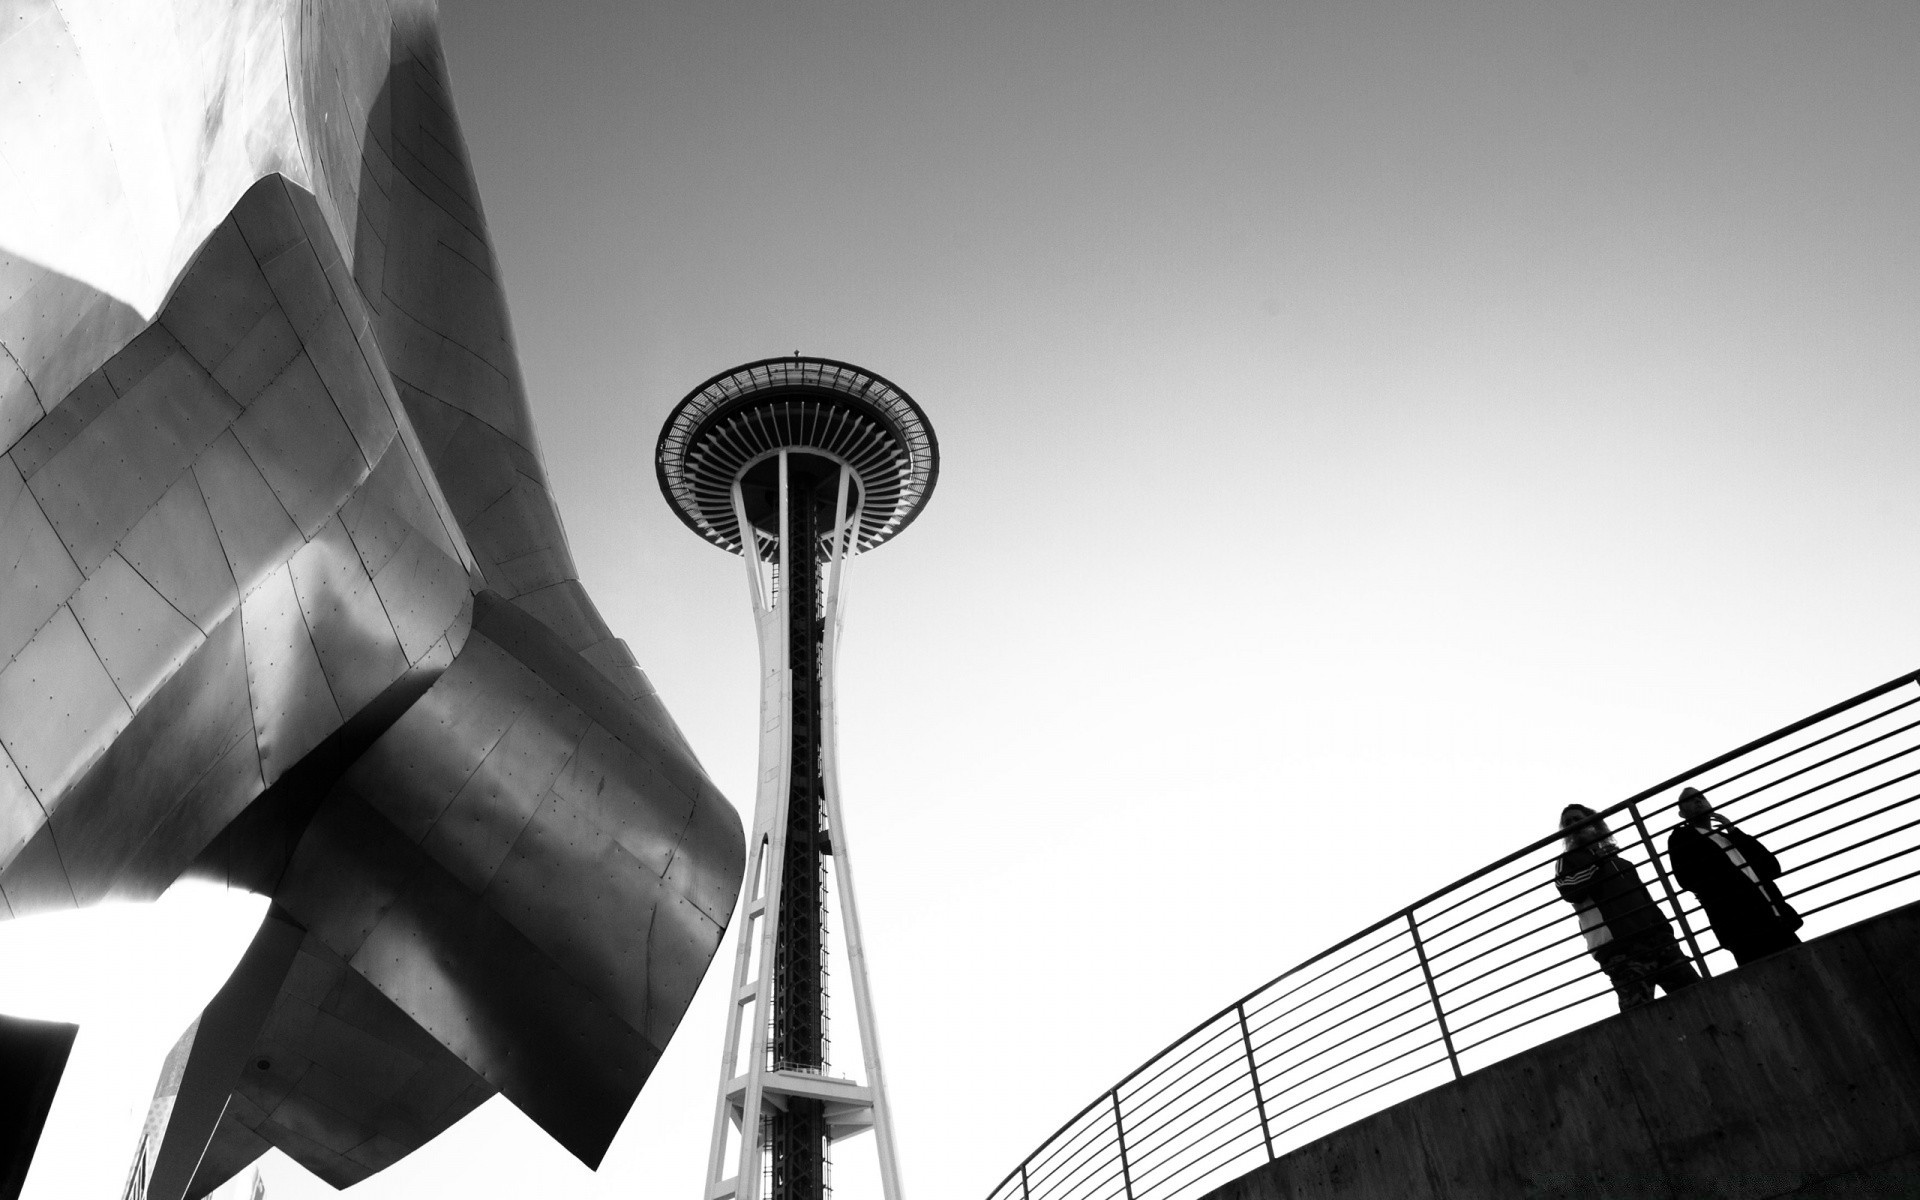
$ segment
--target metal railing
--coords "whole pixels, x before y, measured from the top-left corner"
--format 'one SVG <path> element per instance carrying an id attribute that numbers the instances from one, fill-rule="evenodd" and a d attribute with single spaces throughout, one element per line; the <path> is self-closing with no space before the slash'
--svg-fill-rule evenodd
<path id="1" fill-rule="evenodd" d="M 1439 890 L 1300 964 L 1211 1016 L 1087 1105 L 1006 1176 L 988 1200 L 1178 1200 L 1196 1195 L 1376 1111 L 1617 1011 L 1613 987 L 1588 952 L 1573 912 L 1551 883 L 1562 840 L 1558 830 Z M 1603 810 L 1622 852 L 1664 912 L 1678 917 L 1680 944 L 1703 975 L 1734 968 L 1691 895 L 1679 891 L 1653 838 L 1678 823 L 1673 811 L 1682 786 L 1698 787 L 1741 829 L 1760 838 L 1782 863 L 1777 885 L 1805 919 L 1802 938 L 1829 932 L 1920 896 L 1920 674 L 1916 671 L 1757 740 Z"/>

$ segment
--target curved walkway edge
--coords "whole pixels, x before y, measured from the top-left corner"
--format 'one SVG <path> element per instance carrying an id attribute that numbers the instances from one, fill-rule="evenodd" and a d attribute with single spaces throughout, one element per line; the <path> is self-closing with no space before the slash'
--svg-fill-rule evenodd
<path id="1" fill-rule="evenodd" d="M 1589 1026 L 1374 1114 L 1209 1192 L 1207 1200 L 1327 1200 L 1381 1196 L 1409 1200 L 1528 1197 L 1666 1200 L 1920 1196 L 1920 903 L 1869 919 L 1634 1011 Z"/>

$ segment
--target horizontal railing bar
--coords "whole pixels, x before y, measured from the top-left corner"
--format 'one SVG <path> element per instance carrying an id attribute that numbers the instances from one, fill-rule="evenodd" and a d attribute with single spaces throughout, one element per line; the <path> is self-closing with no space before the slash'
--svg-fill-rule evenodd
<path id="1" fill-rule="evenodd" d="M 1718 781 L 1705 791 L 1725 787 L 1756 772 L 1798 754 L 1806 752 L 1838 737 L 1920 703 L 1920 693 L 1899 703 L 1878 711 L 1802 745 Z M 1727 803 L 1734 803 L 1752 792 L 1728 799 Z"/>
<path id="2" fill-rule="evenodd" d="M 1312 1083 L 1326 1074 L 1414 1034 L 1433 1032 L 1424 1022 L 1364 1047 L 1345 1057 L 1328 1064 L 1314 1075 L 1290 1085 L 1272 1090 L 1269 1094 L 1275 1098 Z M 1389 1062 L 1405 1056 L 1419 1046 L 1397 1052 Z M 1433 1045 L 1438 1039 L 1430 1036 L 1430 1040 L 1422 1045 Z"/>
<path id="3" fill-rule="evenodd" d="M 1258 1048 L 1270 1047 L 1289 1034 L 1304 1028 L 1314 1022 L 1333 1015 L 1341 1010 L 1334 1009 L 1322 1012 L 1264 1039 L 1255 1039 Z M 1416 979 L 1400 989 L 1378 1000 L 1364 1009 L 1351 1015 L 1358 1017 L 1410 994 L 1418 993 L 1424 989 L 1423 980 Z M 1303 1047 L 1315 1039 L 1326 1035 L 1338 1029 L 1343 1022 L 1337 1020 L 1332 1024 L 1307 1036 L 1292 1044 Z M 1413 969 L 1417 971 L 1417 963 Z"/>
<path id="4" fill-rule="evenodd" d="M 1920 720 L 1916 720 L 1792 772 L 1766 784 L 1730 799 L 1729 803 L 1745 800 L 1762 792 L 1799 778 L 1813 771 L 1887 740 L 1897 735 L 1920 727 Z M 1836 778 L 1846 779 L 1878 764 L 1870 764 L 1865 767 L 1857 768 Z M 1913 747 L 1878 761 L 1884 762 L 1912 751 Z M 1798 793 L 1790 799 L 1818 790 L 1822 785 Z M 1775 807 L 1786 801 L 1778 801 L 1769 807 Z"/>
<path id="5" fill-rule="evenodd" d="M 1460 1001 L 1451 1007 L 1452 1012 L 1463 1012 L 1471 1006 L 1482 1003 L 1510 987 L 1519 985 L 1555 969 L 1576 963 L 1591 956 L 1589 952 L 1582 946 L 1573 953 L 1528 974 L 1480 994 Z"/>
<path id="6" fill-rule="evenodd" d="M 1889 786 L 1920 776 L 1920 768 L 1883 782 L 1826 805 L 1810 813 L 1784 821 L 1754 836 L 1770 836 L 1800 822 L 1825 813 L 1841 805 L 1864 797 Z M 1848 824 L 1869 818 L 1913 799 L 1911 795 L 1904 799 L 1842 825 L 1831 827 L 1813 835 L 1809 838 L 1781 848 L 1785 851 L 1838 829 L 1846 828 Z"/>
<path id="7" fill-rule="evenodd" d="M 1422 1071 L 1445 1065 L 1448 1061 L 1444 1054 L 1439 1057 L 1414 1067 L 1395 1077 L 1382 1081 L 1335 1104 L 1311 1114 L 1278 1131 L 1277 1137 L 1302 1126 L 1346 1104 L 1350 1104 L 1364 1096 L 1405 1079 Z"/>
<path id="8" fill-rule="evenodd" d="M 1150 1140 L 1152 1133 L 1160 1131 L 1150 1130 L 1137 1143 L 1134 1137 L 1129 1137 L 1129 1159 L 1133 1169 L 1136 1184 L 1149 1175 L 1158 1155 L 1164 1150 L 1170 1153 L 1178 1153 L 1178 1146 L 1169 1150 L 1170 1143 L 1164 1138 L 1158 1141 Z M 1170 1136 L 1198 1129 L 1202 1122 L 1223 1112 L 1229 1112 L 1229 1120 L 1234 1097 L 1230 1097 L 1195 1115 L 1192 1124 L 1176 1127 L 1165 1127 L 1164 1132 Z M 1240 1117 L 1250 1119 L 1253 1115 L 1251 1108 L 1237 1110 Z M 1203 1102 L 1214 1098 L 1217 1092 L 1202 1098 Z"/>
<path id="9" fill-rule="evenodd" d="M 1090 1177 L 1103 1167 L 1123 1167 L 1115 1129 L 1101 1133 L 1099 1121 L 1075 1128 L 1101 1105 L 1113 1104 L 1118 1114 L 1121 1090 L 1133 1085 L 1136 1126 L 1128 1140 L 1143 1155 L 1186 1152 L 1166 1149 L 1182 1130 L 1194 1137 L 1193 1120 L 1174 1131 L 1161 1117 L 1184 1100 L 1187 1112 L 1199 1104 L 1214 1103 L 1198 1120 L 1207 1120 L 1252 1097 L 1215 1099 L 1233 1087 L 1235 1074 L 1229 1061 L 1213 1062 L 1213 1055 L 1230 1058 L 1231 1027 L 1202 1039 L 1209 1027 L 1244 1012 L 1250 1025 L 1258 1017 L 1268 1064 L 1277 1063 L 1332 1035 L 1346 1034 L 1276 1071 L 1276 1078 L 1285 1078 L 1418 1010 L 1415 1006 L 1353 1031 L 1353 1023 L 1391 1004 L 1411 987 L 1355 1011 L 1352 1006 L 1414 970 L 1414 963 L 1367 983 L 1368 976 L 1390 968 L 1405 951 L 1392 927 L 1409 920 L 1417 910 L 1445 902 L 1428 921 L 1459 911 L 1548 864 L 1525 860 L 1562 839 L 1555 831 L 1439 889 L 1293 966 L 1196 1025 L 1074 1114 L 1003 1179 L 995 1194 L 1008 1188 L 1026 1172 L 1028 1188 L 1023 1200 L 1065 1200 L 1121 1178 L 1115 1169 L 1098 1179 Z M 1516 903 L 1528 904 L 1525 891 L 1515 891 L 1445 926 L 1423 925 L 1420 930 L 1435 963 L 1451 958 L 1434 977 L 1458 971 L 1551 930 L 1551 921 L 1512 935 L 1513 924 L 1552 908 L 1555 897 L 1530 904 L 1517 913 L 1506 911 Z M 1603 820 L 1755 752 L 1920 680 L 1918 671 L 1910 672 L 1740 746 L 1604 809 L 1597 815 Z M 1799 757 L 1920 703 L 1920 696 L 1907 698 L 1704 787 L 1721 790 L 1777 764 Z M 1725 807 L 1781 786 L 1920 727 L 1915 720 L 1796 769 L 1719 804 Z M 1422 1024 L 1367 1045 L 1334 1062 L 1321 1064 L 1314 1074 L 1278 1090 L 1276 1098 L 1326 1079 L 1329 1074 L 1425 1030 Z M 1917 744 L 1820 782 L 1745 816 L 1751 819 L 1887 765 L 1920 749 Z M 1296 1113 L 1303 1105 L 1358 1083 L 1419 1053 L 1417 1045 L 1374 1063 L 1284 1107 L 1272 1116 Z M 1462 1024 L 1449 1021 L 1457 1036 L 1592 977 L 1584 973 L 1531 993 Z M 1462 990 L 1499 975 L 1578 936 L 1569 933 L 1447 986 L 1444 996 L 1459 997 Z M 1578 953 L 1461 1000 L 1451 1008 L 1456 1013 L 1517 989 L 1578 961 Z M 1443 1055 L 1355 1093 L 1314 1114 L 1277 1129 L 1276 1137 L 1415 1074 L 1447 1063 Z M 1605 995 L 1605 991 L 1555 1007 L 1455 1047 L 1465 1054 L 1551 1016 Z M 1792 894 L 1802 896 L 1902 858 L 1920 849 L 1917 844 L 1804 886 Z M 1795 841 L 1787 851 L 1835 836 L 1920 797 L 1910 797 Z M 1912 820 L 1787 869 L 1801 871 L 1920 825 Z M 1783 822 L 1777 829 L 1802 823 L 1920 773 L 1915 770 Z M 1815 914 L 1919 876 L 1918 870 L 1808 909 L 1803 915 Z M 1348 967 L 1375 954 L 1379 959 L 1301 999 L 1297 998 Z M 1273 1033 L 1272 1027 L 1330 996 L 1333 1004 Z M 1649 830 L 1640 830 L 1638 839 L 1622 838 L 1629 846 L 1644 845 L 1649 856 L 1659 855 Z M 1331 1017 L 1333 1023 L 1291 1042 L 1282 1040 Z M 1642 820 L 1673 808 L 1670 800 L 1641 813 Z M 1502 933 L 1505 939 L 1467 954 L 1467 948 Z M 1487 922 L 1450 945 L 1443 940 L 1478 923 Z M 1681 916 L 1700 912 L 1698 904 L 1678 904 Z M 1623 852 L 1622 859 L 1637 870 L 1644 865 Z M 1221 1078 L 1195 1101 L 1186 1099 Z M 1489 880 L 1468 895 L 1462 890 Z M 1367 945 L 1385 931 L 1389 936 Z"/>
<path id="10" fill-rule="evenodd" d="M 1576 984 L 1589 977 L 1581 975 L 1551 986 L 1513 1003 L 1461 1024 L 1458 1028 L 1463 1031 L 1477 1025 L 1481 1024 L 1532 1000 L 1538 1000 L 1551 993 Z"/>
<path id="11" fill-rule="evenodd" d="M 1042 1188 L 1035 1188 L 1045 1194 L 1054 1195 L 1062 1192 L 1087 1191 L 1106 1183 L 1120 1179 L 1120 1159 L 1116 1143 L 1114 1154 L 1108 1158 L 1084 1164 L 1068 1176 L 1056 1176 Z M 1105 1174 L 1094 1176 L 1091 1172 L 1105 1169 Z"/>
<path id="12" fill-rule="evenodd" d="M 1201 1142 L 1182 1149 L 1190 1152 L 1183 1158 L 1171 1158 L 1153 1165 L 1153 1169 L 1135 1177 L 1136 1193 L 1168 1188 L 1172 1181 L 1208 1159 L 1227 1151 L 1234 1157 L 1260 1148 L 1258 1129 L 1253 1130 L 1251 1143 L 1243 1148 L 1235 1149 L 1235 1143 L 1247 1137 L 1246 1130 L 1234 1130 L 1231 1125 L 1218 1125 L 1200 1136 L 1226 1134 L 1210 1145 Z M 1149 1174 L 1160 1178 L 1143 1183 Z"/>
<path id="13" fill-rule="evenodd" d="M 1540 923 L 1532 925 L 1505 941 L 1480 950 L 1473 956 L 1433 970 L 1436 982 L 1445 975 L 1471 966 L 1485 956 L 1496 953 L 1508 946 L 1561 924 L 1566 920 L 1565 901 L 1555 893 L 1549 893 L 1546 898 L 1531 908 L 1491 927 L 1487 930 L 1432 955 L 1437 961 L 1442 953 L 1454 952 L 1478 938 L 1504 932 L 1514 923 L 1550 910 L 1559 909 L 1552 917 Z"/>
<path id="14" fill-rule="evenodd" d="M 1113 1130 L 1096 1124 L 1087 1126 L 1081 1133 L 1061 1144 L 1055 1153 L 1038 1163 L 1029 1163 L 1030 1182 L 1076 1173 L 1080 1170 L 1088 1154 L 1097 1152 L 1104 1148 L 1112 1151 L 1117 1163 L 1118 1145 L 1113 1139 Z"/>
<path id="15" fill-rule="evenodd" d="M 1133 1101 L 1138 1104 L 1161 1092 L 1144 1090 L 1154 1084 L 1164 1084 L 1160 1091 L 1178 1083 L 1185 1073 L 1173 1074 L 1172 1068 L 1191 1059 L 1195 1055 L 1203 1052 L 1215 1043 L 1224 1041 L 1224 1051 L 1231 1054 L 1237 1048 L 1238 1025 L 1227 1027 L 1202 1041 L 1197 1042 L 1182 1056 L 1171 1063 L 1167 1069 L 1157 1073 L 1141 1083 L 1141 1089 L 1133 1094 Z"/>
<path id="16" fill-rule="evenodd" d="M 1119 1159 L 1118 1142 L 1111 1140 L 1110 1133 L 1107 1139 L 1088 1144 L 1050 1169 L 1029 1170 L 1030 1184 L 1038 1190 L 1049 1193 L 1058 1191 L 1065 1187 L 1074 1186 L 1090 1173 L 1110 1165 L 1117 1166 Z"/>
<path id="17" fill-rule="evenodd" d="M 1417 959 L 1392 975 L 1375 982 L 1348 999 L 1347 1003 L 1367 996 L 1381 988 L 1389 986 L 1404 976 L 1417 974 L 1419 966 Z M 1270 1042 L 1314 1023 L 1340 1010 L 1334 1007 L 1317 1011 L 1290 1026 L 1266 1037 L 1265 1041 Z M 1299 1011 L 1299 1005 L 1263 1024 L 1252 1028 L 1253 1033 L 1263 1034 L 1279 1021 Z M 1422 985 L 1417 980 L 1389 996 L 1388 1000 L 1406 993 L 1409 988 L 1416 988 Z"/>
<path id="18" fill-rule="evenodd" d="M 1219 1086 L 1229 1086 L 1236 1081 L 1244 1068 L 1244 1059 L 1236 1054 L 1233 1059 L 1219 1069 L 1201 1077 L 1177 1094 L 1176 1098 L 1190 1094 L 1193 1090 L 1215 1080 L 1226 1077 L 1227 1083 Z M 1126 1112 L 1130 1133 L 1128 1141 L 1131 1158 L 1135 1152 L 1136 1143 L 1140 1136 L 1132 1131 L 1145 1127 L 1156 1115 L 1167 1110 L 1167 1105 L 1163 1104 L 1152 1108 L 1137 1105 Z"/>
<path id="19" fill-rule="evenodd" d="M 1797 863 L 1793 866 L 1782 870 L 1777 879 L 1802 871 L 1849 853 L 1898 833 L 1920 826 L 1920 817 L 1864 840 L 1852 842 L 1814 858 Z M 1810 844 L 1841 830 L 1848 828 L 1862 820 L 1870 819 L 1912 802 L 1920 798 L 1918 793 L 1834 829 L 1816 834 L 1784 848 L 1782 852 Z"/>
<path id="20" fill-rule="evenodd" d="M 1610 982 L 1603 989 L 1560 1005 L 1543 1013 L 1535 1014 L 1513 1025 L 1482 1037 L 1477 1041 L 1459 1049 L 1459 1053 L 1464 1055 L 1471 1050 L 1485 1045 L 1529 1025 L 1579 1006 L 1615 994 Z"/>
<path id="21" fill-rule="evenodd" d="M 1266 1089 L 1269 1097 L 1283 1095 L 1318 1078 L 1333 1069 L 1400 1039 L 1411 1033 L 1429 1029 L 1424 1021 L 1361 1049 L 1352 1054 L 1324 1066 L 1314 1073 L 1283 1087 Z M 1340 1043 L 1325 1048 L 1312 1057 L 1317 1058 L 1324 1054 L 1339 1051 L 1355 1040 L 1373 1033 L 1387 1026 L 1392 1022 L 1421 1012 L 1425 1005 L 1407 1009 L 1357 1032 Z M 1296 1072 L 1301 1064 L 1296 1064 L 1273 1073 L 1266 1081 L 1270 1085 Z"/>
<path id="22" fill-rule="evenodd" d="M 1788 898 L 1797 897 L 1894 860 L 1920 850 L 1920 845 L 1914 845 L 1832 876 L 1812 883 L 1791 893 Z"/>
<path id="23" fill-rule="evenodd" d="M 1371 954 L 1384 950 L 1390 951 L 1387 959 L 1361 969 L 1349 978 L 1357 979 L 1407 951 L 1411 947 L 1396 944 L 1399 930 L 1395 929 L 1395 937 L 1358 951 L 1353 955 L 1337 964 L 1330 965 L 1327 969 L 1299 982 L 1295 987 L 1262 1001 L 1259 1005 L 1247 1009 L 1249 1018 L 1263 1014 L 1277 1004 L 1292 998 L 1308 987 L 1326 978 L 1341 968 Z M 1250 1005 L 1265 987 L 1246 996 L 1242 1003 Z"/>
<path id="24" fill-rule="evenodd" d="M 1904 875 L 1878 883 L 1849 895 L 1809 909 L 1804 913 L 1803 917 L 1811 916 L 1856 898 L 1920 877 L 1920 868 Z"/>
<path id="25" fill-rule="evenodd" d="M 1570 979 L 1566 979 L 1550 987 L 1544 987 L 1532 995 L 1520 998 L 1511 1004 L 1465 1022 L 1460 1029 L 1469 1029 L 1493 1020 L 1505 1012 L 1511 1012 L 1529 1000 L 1539 1000 L 1545 996 L 1552 995 L 1564 987 L 1569 987 L 1585 979 L 1590 979 L 1590 975 L 1575 975 Z"/>
<path id="26" fill-rule="evenodd" d="M 1452 924 L 1429 933 L 1427 924 L 1422 922 L 1422 935 L 1431 958 L 1437 960 L 1440 956 L 1456 952 L 1462 947 L 1482 937 L 1499 932 L 1501 927 L 1497 925 L 1471 933 L 1457 941 L 1449 943 L 1443 940 L 1455 932 L 1487 917 L 1514 903 L 1530 903 L 1531 907 L 1509 919 L 1517 919 L 1551 907 L 1560 897 L 1549 891 L 1542 896 L 1538 880 L 1529 885 L 1529 891 L 1510 898 L 1500 904 L 1476 911 Z M 1528 873 L 1537 875 L 1542 868 L 1552 867 L 1557 859 L 1532 865 Z"/>
<path id="27" fill-rule="evenodd" d="M 1424 930 L 1429 924 L 1457 908 L 1499 888 L 1525 880 L 1530 873 L 1538 870 L 1539 864 L 1524 864 L 1512 873 L 1491 882 L 1479 890 L 1461 898 L 1452 904 L 1429 913 L 1421 923 Z"/>
<path id="28" fill-rule="evenodd" d="M 1761 817 L 1795 801 L 1800 800 L 1885 765 L 1920 750 L 1920 743 L 1907 748 L 1787 796 L 1744 815 L 1742 820 L 1751 820 Z M 1858 794 L 1865 794 L 1906 778 L 1911 778 L 1916 772 L 1908 773 L 1875 785 Z M 1845 801 L 1830 802 L 1820 810 L 1795 819 L 1800 820 Z"/>

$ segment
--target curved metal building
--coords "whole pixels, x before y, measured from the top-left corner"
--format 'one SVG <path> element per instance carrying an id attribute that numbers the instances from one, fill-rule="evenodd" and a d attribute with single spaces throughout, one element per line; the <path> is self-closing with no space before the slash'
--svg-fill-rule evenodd
<path id="1" fill-rule="evenodd" d="M 829 1144 L 871 1129 L 885 1200 L 898 1200 L 902 1191 L 855 897 L 837 772 L 835 667 L 849 559 L 892 538 L 920 513 L 938 478 L 938 448 L 931 426 L 913 399 L 887 380 L 845 362 L 794 357 L 757 361 L 715 376 L 690 393 L 669 417 L 655 454 L 660 485 L 670 505 L 696 534 L 744 558 L 759 638 L 762 676 L 760 770 L 749 848 L 745 918 L 738 940 L 704 1200 L 823 1200 L 829 1189 Z M 866 1083 L 834 1075 L 829 1054 L 827 944 L 830 900 L 838 905 Z"/>
<path id="2" fill-rule="evenodd" d="M 743 870 L 743 831 L 628 652 L 579 585 L 540 457 L 484 220 L 451 101 L 431 3 L 294 0 L 167 0 L 107 5 L 31 0 L 0 35 L 0 157 L 0 666 L 0 918 L 157 894 L 186 874 L 220 878 L 273 897 L 269 917 L 235 974 L 180 1043 L 156 1097 L 142 1170 L 150 1197 L 200 1197 L 273 1146 L 339 1187 L 392 1164 L 498 1092 L 584 1161 L 596 1165 L 684 1013 L 730 918 Z"/>

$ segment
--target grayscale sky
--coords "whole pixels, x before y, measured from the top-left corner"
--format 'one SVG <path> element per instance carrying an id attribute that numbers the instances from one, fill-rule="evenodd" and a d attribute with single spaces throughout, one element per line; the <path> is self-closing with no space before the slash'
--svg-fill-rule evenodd
<path id="1" fill-rule="evenodd" d="M 1549 830 L 1563 803 L 1604 804 L 1920 664 L 1920 5 L 1892 3 L 1033 3 L 444 3 L 453 85 L 502 266 L 546 459 L 586 586 L 648 671 L 717 781 L 744 811 L 752 806 L 756 653 L 741 564 L 690 535 L 660 499 L 650 453 L 669 407 L 714 372 L 792 350 L 855 361 L 909 390 L 939 432 L 943 470 L 924 517 L 856 567 L 842 670 L 844 785 L 905 1172 L 918 1200 L 975 1200 L 1078 1107 L 1219 1005 L 1367 922 Z M 732 939 L 597 1176 L 499 1100 L 355 1196 L 697 1197 L 713 1100 Z M 841 1148 L 837 1200 L 874 1197 L 864 1138 Z M 270 1159 L 275 1199 L 327 1192 Z"/>

